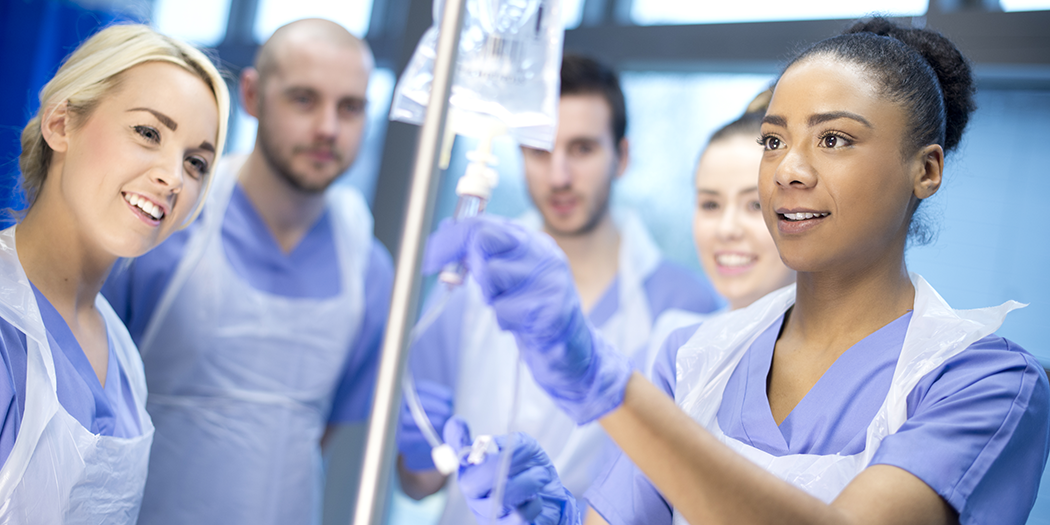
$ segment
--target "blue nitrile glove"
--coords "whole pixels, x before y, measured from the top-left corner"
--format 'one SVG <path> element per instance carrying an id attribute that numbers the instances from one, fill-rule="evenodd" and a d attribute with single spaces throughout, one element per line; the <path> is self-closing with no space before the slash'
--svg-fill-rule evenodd
<path id="1" fill-rule="evenodd" d="M 532 524 L 537 525 L 579 525 L 581 521 L 574 497 L 562 484 L 550 459 L 534 439 L 523 433 L 516 433 L 511 435 L 495 437 L 495 442 L 501 453 L 487 455 L 480 464 L 460 466 L 457 482 L 478 522 L 484 524 L 489 523 L 492 516 L 493 501 L 496 479 L 502 452 L 508 444 L 513 447 L 510 466 L 496 523 L 500 525 Z M 450 419 L 444 430 L 444 440 L 457 450 L 470 446 L 472 442 L 467 425 L 460 417 Z"/>
<path id="2" fill-rule="evenodd" d="M 457 221 L 445 220 L 430 238 L 424 258 L 424 270 L 433 273 L 449 262 L 463 261 L 479 285 L 485 298 L 493 306 L 500 327 L 514 333 L 522 356 L 536 381 L 573 420 L 581 424 L 597 419 L 620 405 L 631 369 L 628 359 L 606 342 L 589 323 L 583 314 L 570 269 L 564 255 L 548 235 L 527 230 L 505 219 L 488 215 Z"/>
<path id="3" fill-rule="evenodd" d="M 399 418 L 399 430 L 397 436 L 398 449 L 403 459 L 404 466 L 411 471 L 423 471 L 435 469 L 431 454 L 431 446 L 417 425 L 405 400 L 403 398 Z M 443 428 L 453 412 L 453 394 L 450 388 L 442 384 L 430 381 L 417 381 L 415 386 L 423 408 L 436 431 L 440 434 Z"/>

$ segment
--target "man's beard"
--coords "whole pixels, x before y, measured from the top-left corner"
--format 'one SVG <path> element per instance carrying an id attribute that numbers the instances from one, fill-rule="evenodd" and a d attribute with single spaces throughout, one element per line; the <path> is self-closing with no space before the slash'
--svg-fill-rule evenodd
<path id="1" fill-rule="evenodd" d="M 273 142 L 265 126 L 261 126 L 261 120 L 258 128 L 259 144 L 264 157 L 271 168 L 278 176 L 292 187 L 303 193 L 310 194 L 323 193 L 349 166 L 350 162 L 344 162 L 344 156 L 333 149 L 332 154 L 339 169 L 336 174 L 329 179 L 316 183 L 310 183 L 308 178 L 297 173 L 292 169 L 290 157 L 305 149 L 310 149 L 310 147 L 294 146 L 289 157 L 282 157 L 279 149 Z"/>
<path id="2" fill-rule="evenodd" d="M 545 228 L 549 231 L 558 235 L 568 237 L 576 237 L 588 235 L 595 230 L 607 214 L 610 206 L 612 180 L 610 179 L 609 183 L 602 195 L 595 195 L 596 199 L 600 204 L 593 209 L 582 226 L 573 230 L 564 230 L 556 228 L 548 221 L 544 217 Z"/>

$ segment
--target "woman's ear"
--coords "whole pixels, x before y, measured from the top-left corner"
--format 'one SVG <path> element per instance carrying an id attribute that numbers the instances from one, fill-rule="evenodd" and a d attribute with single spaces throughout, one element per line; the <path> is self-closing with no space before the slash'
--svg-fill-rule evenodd
<path id="1" fill-rule="evenodd" d="M 935 144 L 922 147 L 916 154 L 916 170 L 914 176 L 914 195 L 919 199 L 925 199 L 934 195 L 938 190 L 941 184 L 944 164 L 944 154 L 943 149 L 940 145 Z"/>
<path id="2" fill-rule="evenodd" d="M 71 116 L 67 102 L 63 102 L 50 108 L 44 112 L 40 126 L 43 138 L 53 152 L 64 153 L 68 148 L 69 140 L 70 120 Z"/>

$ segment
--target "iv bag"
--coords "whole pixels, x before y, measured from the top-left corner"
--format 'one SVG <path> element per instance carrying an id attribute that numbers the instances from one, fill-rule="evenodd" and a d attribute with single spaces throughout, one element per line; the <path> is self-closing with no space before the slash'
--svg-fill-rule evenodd
<path id="1" fill-rule="evenodd" d="M 560 0 L 465 0 L 466 5 L 449 104 L 453 133 L 475 137 L 486 131 L 474 117 L 490 117 L 500 120 L 510 135 L 522 145 L 549 150 L 552 146 L 557 122 L 563 31 Z M 396 87 L 390 113 L 390 119 L 422 125 L 431 88 L 438 35 L 438 22 L 441 18 L 444 1 L 435 0 L 433 12 L 435 23 L 423 36 Z"/>

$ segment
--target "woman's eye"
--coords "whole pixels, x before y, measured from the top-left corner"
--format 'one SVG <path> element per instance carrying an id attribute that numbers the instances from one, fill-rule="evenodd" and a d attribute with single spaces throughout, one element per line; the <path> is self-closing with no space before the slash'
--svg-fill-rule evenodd
<path id="1" fill-rule="evenodd" d="M 133 127 L 136 132 L 147 140 L 153 143 L 160 143 L 160 133 L 154 128 L 149 126 L 139 125 Z"/>
<path id="2" fill-rule="evenodd" d="M 849 140 L 838 135 L 830 134 L 820 138 L 820 146 L 826 148 L 832 149 L 835 148 L 844 147 L 850 145 Z"/>
<path id="3" fill-rule="evenodd" d="M 718 203 L 713 201 L 701 201 L 699 204 L 700 209 L 707 211 L 716 211 L 719 207 Z"/>
<path id="4" fill-rule="evenodd" d="M 757 201 L 750 201 L 746 204 L 746 208 L 750 211 L 755 212 L 760 212 L 761 210 L 761 206 L 759 202 Z"/>
<path id="5" fill-rule="evenodd" d="M 767 150 L 776 150 L 782 148 L 782 143 L 780 139 L 775 136 L 769 135 L 759 138 L 759 144 L 763 146 Z"/>
<path id="6" fill-rule="evenodd" d="M 199 179 L 208 173 L 209 166 L 207 161 L 199 157 L 194 156 L 186 159 L 186 163 L 190 168 L 190 173 L 195 179 Z"/>

